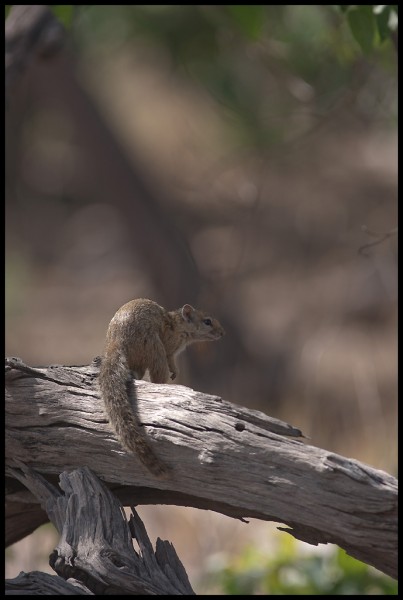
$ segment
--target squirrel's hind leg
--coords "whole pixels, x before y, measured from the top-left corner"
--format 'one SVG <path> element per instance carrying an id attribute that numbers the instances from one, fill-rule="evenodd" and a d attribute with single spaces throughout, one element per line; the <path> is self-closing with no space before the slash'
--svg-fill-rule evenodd
<path id="1" fill-rule="evenodd" d="M 152 362 L 148 366 L 151 383 L 166 383 L 169 378 L 169 370 L 165 348 L 161 340 L 157 334 L 149 337 L 147 341 L 147 356 L 152 357 Z"/>

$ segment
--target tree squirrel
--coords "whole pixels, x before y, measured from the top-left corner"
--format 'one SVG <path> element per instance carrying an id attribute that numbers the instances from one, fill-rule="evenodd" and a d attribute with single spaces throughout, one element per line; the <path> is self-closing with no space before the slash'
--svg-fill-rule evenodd
<path id="1" fill-rule="evenodd" d="M 219 321 L 186 303 L 180 310 L 168 311 L 153 301 L 146 299 L 135 299 L 125 304 L 116 312 L 109 325 L 99 373 L 99 386 L 109 420 L 124 448 L 136 453 L 145 466 L 157 477 L 164 478 L 169 477 L 169 469 L 154 453 L 141 431 L 135 415 L 132 409 L 127 387 L 132 378 L 142 379 L 148 368 L 151 381 L 155 383 L 166 383 L 170 375 L 173 381 L 179 372 L 174 358 L 190 343 L 202 341 L 212 341 L 221 338 L 225 333 Z"/>

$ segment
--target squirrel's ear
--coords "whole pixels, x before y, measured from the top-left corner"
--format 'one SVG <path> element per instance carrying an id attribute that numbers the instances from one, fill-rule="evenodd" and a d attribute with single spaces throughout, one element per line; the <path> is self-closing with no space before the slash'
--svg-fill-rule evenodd
<path id="1" fill-rule="evenodd" d="M 182 315 L 184 319 L 184 320 L 189 321 L 191 320 L 191 316 L 194 311 L 194 309 L 191 305 L 187 304 L 185 304 L 182 308 Z"/>

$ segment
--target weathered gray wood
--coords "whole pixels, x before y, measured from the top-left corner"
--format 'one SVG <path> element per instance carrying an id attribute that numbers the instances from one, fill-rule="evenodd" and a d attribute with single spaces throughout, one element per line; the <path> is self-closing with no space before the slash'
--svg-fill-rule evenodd
<path id="1" fill-rule="evenodd" d="M 81 585 L 68 582 L 60 577 L 34 571 L 29 573 L 21 572 L 16 578 L 12 579 L 6 580 L 5 585 L 5 594 L 8 595 L 94 595 L 88 590 L 83 589 Z"/>
<path id="2" fill-rule="evenodd" d="M 24 484 L 38 499 L 62 537 L 50 558 L 50 566 L 65 580 L 73 578 L 94 594 L 139 595 L 175 595 L 194 594 L 187 577 L 186 572 L 173 547 L 169 542 L 158 539 L 155 554 L 142 522 L 133 507 L 131 518 L 127 523 L 122 504 L 86 466 L 69 473 L 65 472 L 60 475 L 60 490 L 47 482 L 45 478 L 18 461 L 19 466 L 10 470 L 13 476 Z M 139 553 L 133 549 L 132 538 L 136 539 L 139 547 Z"/>
<path id="3" fill-rule="evenodd" d="M 92 594 L 141 595 L 173 595 L 194 594 L 182 564 L 179 560 L 173 547 L 169 542 L 158 539 L 155 554 L 142 522 L 134 509 L 128 523 L 122 506 L 115 496 L 85 467 L 69 473 L 63 472 L 60 478 L 61 492 L 32 470 L 21 464 L 10 472 L 37 497 L 61 536 L 60 542 L 50 558 L 50 564 L 63 580 L 75 580 Z M 132 537 L 137 541 L 140 553 L 133 550 Z M 50 583 L 60 585 L 59 579 L 52 579 Z"/>
<path id="4" fill-rule="evenodd" d="M 97 366 L 31 368 L 16 360 L 7 359 L 6 364 L 6 467 L 14 467 L 14 460 L 20 460 L 40 472 L 51 476 L 86 465 L 112 487 L 123 503 L 163 503 L 193 506 L 213 510 L 239 518 L 253 517 L 285 524 L 292 535 L 309 543 L 335 543 L 357 558 L 397 578 L 397 480 L 383 471 L 304 443 L 294 437 L 300 435 L 299 430 L 256 411 L 237 406 L 214 396 L 199 393 L 183 386 L 154 384 L 137 381 L 137 412 L 153 448 L 173 469 L 172 480 L 160 481 L 147 472 L 135 456 L 124 452 L 106 421 L 96 382 Z M 131 502 L 130 493 L 134 488 L 135 494 Z M 11 486 L 10 494 L 17 493 Z"/>

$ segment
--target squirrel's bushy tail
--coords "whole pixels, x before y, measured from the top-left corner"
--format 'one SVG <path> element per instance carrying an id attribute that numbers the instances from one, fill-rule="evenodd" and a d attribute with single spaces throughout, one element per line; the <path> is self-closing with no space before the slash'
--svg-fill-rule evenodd
<path id="1" fill-rule="evenodd" d="M 157 457 L 145 438 L 135 417 L 127 391 L 127 384 L 131 376 L 126 359 L 123 354 L 117 349 L 102 357 L 99 376 L 99 384 L 106 411 L 108 418 L 122 445 L 125 449 L 136 454 L 151 473 L 160 478 L 168 478 L 170 469 Z M 135 394 L 135 386 L 133 388 Z"/>

